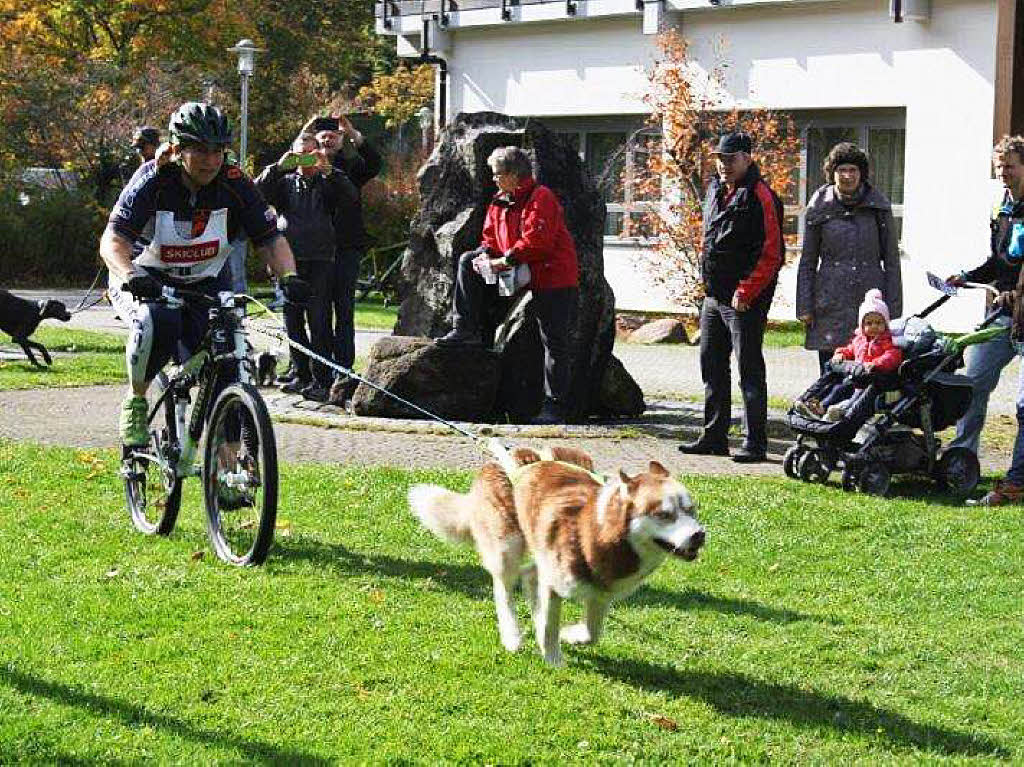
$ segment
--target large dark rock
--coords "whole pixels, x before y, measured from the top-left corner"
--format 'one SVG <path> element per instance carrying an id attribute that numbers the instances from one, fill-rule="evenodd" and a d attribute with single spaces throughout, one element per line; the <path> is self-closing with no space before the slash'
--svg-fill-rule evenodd
<path id="1" fill-rule="evenodd" d="M 456 348 L 439 346 L 425 338 L 385 337 L 375 343 L 369 357 L 366 378 L 393 393 L 431 412 L 450 420 L 485 421 L 491 419 L 498 383 L 500 366 L 497 354 L 480 348 Z M 424 418 L 422 414 L 400 403 L 365 384 L 360 384 L 352 398 L 353 411 L 359 415 L 404 418 Z"/>
<path id="2" fill-rule="evenodd" d="M 573 146 L 535 120 L 519 119 L 488 112 L 457 115 L 417 176 L 422 206 L 411 226 L 409 246 L 404 255 L 400 285 L 401 304 L 394 334 L 435 338 L 450 330 L 454 277 L 459 255 L 479 245 L 486 209 L 496 190 L 487 160 L 494 148 L 510 145 L 524 146 L 532 155 L 536 180 L 554 190 L 561 202 L 575 243 L 580 266 L 580 289 L 577 316 L 571 336 L 574 355 L 570 393 L 570 420 L 578 421 L 590 416 L 634 415 L 635 402 L 624 412 L 614 412 L 614 405 L 601 400 L 603 373 L 611 362 L 615 331 L 614 296 L 603 274 L 604 202 Z M 495 416 L 521 422 L 536 413 L 543 401 L 543 349 L 531 308 L 527 305 L 527 320 L 503 347 Z M 509 309 L 510 299 L 501 299 L 493 292 L 482 317 L 485 340 L 489 340 Z"/>

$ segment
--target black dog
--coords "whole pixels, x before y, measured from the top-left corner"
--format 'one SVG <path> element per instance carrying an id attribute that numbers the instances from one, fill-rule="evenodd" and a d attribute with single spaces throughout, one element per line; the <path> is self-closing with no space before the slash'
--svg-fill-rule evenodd
<path id="1" fill-rule="evenodd" d="M 4 289 L 0 289 L 0 329 L 11 336 L 12 340 L 20 346 L 33 366 L 42 369 L 52 364 L 52 360 L 47 350 L 41 343 L 29 340 L 42 320 L 51 318 L 66 322 L 72 317 L 64 304 L 58 300 L 32 301 L 16 296 Z M 34 355 L 34 350 L 39 352 L 46 364 L 41 364 Z"/>
<path id="2" fill-rule="evenodd" d="M 263 386 L 274 386 L 276 375 L 277 359 L 275 355 L 269 352 L 262 352 L 257 356 L 258 380 L 258 385 Z"/>

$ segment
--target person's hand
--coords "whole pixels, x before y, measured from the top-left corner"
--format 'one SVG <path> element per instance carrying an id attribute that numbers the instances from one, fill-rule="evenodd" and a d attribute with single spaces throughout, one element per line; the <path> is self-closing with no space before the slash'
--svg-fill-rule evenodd
<path id="1" fill-rule="evenodd" d="M 750 306 L 747 302 L 743 300 L 738 292 L 735 292 L 731 304 L 732 308 L 741 313 L 747 311 Z"/>
<path id="2" fill-rule="evenodd" d="M 799 316 L 798 319 L 806 328 L 812 327 L 814 323 L 814 315 L 810 313 L 803 315 Z"/>
<path id="3" fill-rule="evenodd" d="M 996 308 L 1007 311 L 1011 311 L 1013 308 L 1016 301 L 1016 291 L 1002 291 L 993 301 L 993 306 Z"/>
<path id="4" fill-rule="evenodd" d="M 167 142 L 163 142 L 157 149 L 154 156 L 154 159 L 158 168 L 163 166 L 174 159 L 176 153 L 174 147 Z"/>
<path id="5" fill-rule="evenodd" d="M 503 257 L 501 257 L 490 260 L 491 268 L 495 273 L 506 271 L 512 268 Z"/>
<path id="6" fill-rule="evenodd" d="M 323 172 L 330 173 L 333 169 L 330 158 L 327 151 L 323 148 L 319 148 L 313 152 L 314 156 L 317 158 L 316 167 L 318 171 Z"/>
<path id="7" fill-rule="evenodd" d="M 287 302 L 293 304 L 302 305 L 307 304 L 312 295 L 312 289 L 308 283 L 293 272 L 284 276 L 280 279 L 279 284 Z"/>
<path id="8" fill-rule="evenodd" d="M 955 287 L 962 287 L 966 281 L 961 273 L 948 276 L 945 281 L 947 285 Z"/>
<path id="9" fill-rule="evenodd" d="M 133 296 L 136 300 L 154 299 L 158 298 L 162 293 L 162 285 L 146 272 L 132 274 L 124 284 L 123 288 Z"/>
<path id="10" fill-rule="evenodd" d="M 344 134 L 345 137 L 357 144 L 362 140 L 362 134 L 355 128 L 347 117 L 343 115 L 338 115 L 339 127 L 339 131 Z"/>

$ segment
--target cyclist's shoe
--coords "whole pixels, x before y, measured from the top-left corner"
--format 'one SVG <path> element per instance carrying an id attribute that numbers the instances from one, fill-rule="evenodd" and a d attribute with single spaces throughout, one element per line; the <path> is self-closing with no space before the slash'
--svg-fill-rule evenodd
<path id="1" fill-rule="evenodd" d="M 249 507 L 253 506 L 253 500 L 250 493 L 243 489 L 228 486 L 220 482 L 218 489 L 218 505 L 221 510 L 230 511 L 245 507 Z"/>
<path id="2" fill-rule="evenodd" d="M 149 437 L 147 420 L 148 412 L 147 399 L 143 396 L 130 395 L 123 399 L 119 422 L 119 431 L 122 444 L 129 447 L 142 447 L 148 445 Z"/>

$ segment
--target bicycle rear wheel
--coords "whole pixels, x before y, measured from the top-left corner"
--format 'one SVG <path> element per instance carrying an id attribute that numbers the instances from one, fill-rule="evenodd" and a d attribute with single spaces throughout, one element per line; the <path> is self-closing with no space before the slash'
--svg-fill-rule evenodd
<path id="1" fill-rule="evenodd" d="M 265 560 L 273 538 L 277 507 L 278 475 L 276 444 L 270 418 L 264 402 L 256 389 L 249 384 L 234 384 L 225 388 L 214 403 L 208 423 L 202 471 L 208 534 L 218 557 L 228 563 L 242 566 L 260 564 Z"/>
<path id="2" fill-rule="evenodd" d="M 180 508 L 181 501 L 182 479 L 175 474 L 175 466 L 181 449 L 175 416 L 174 393 L 168 395 L 149 417 L 149 444 L 143 448 L 125 448 L 122 468 L 127 502 L 132 523 L 141 532 L 148 535 L 169 535 L 173 530 Z M 158 399 L 168 387 L 168 378 L 162 371 L 155 379 L 155 391 Z"/>

